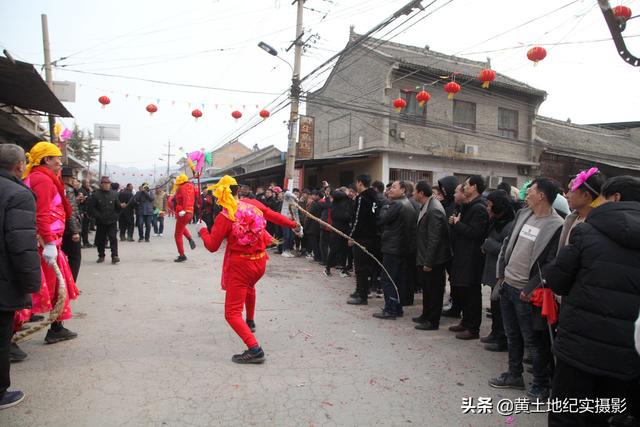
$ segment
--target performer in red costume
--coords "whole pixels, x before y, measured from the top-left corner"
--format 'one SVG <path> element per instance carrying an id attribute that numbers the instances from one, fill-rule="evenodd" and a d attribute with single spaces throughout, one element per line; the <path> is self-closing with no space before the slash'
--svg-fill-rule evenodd
<path id="1" fill-rule="evenodd" d="M 264 363 L 265 355 L 252 332 L 255 331 L 254 315 L 256 298 L 255 293 L 255 285 L 264 273 L 268 257 L 265 250 L 274 238 L 265 229 L 266 221 L 294 229 L 298 234 L 303 230 L 300 225 L 284 216 L 271 210 L 255 199 L 238 199 L 238 186 L 236 180 L 229 176 L 225 176 L 214 186 L 217 203 L 224 209 L 216 218 L 210 234 L 207 230 L 206 224 L 202 222 L 198 223 L 198 232 L 208 250 L 214 252 L 218 250 L 223 240 L 227 240 L 222 272 L 222 289 L 226 290 L 225 307 L 225 318 L 234 331 L 242 338 L 249 349 L 232 357 L 233 362 L 244 364 L 251 363 Z M 246 323 L 242 317 L 242 309 L 246 304 Z"/>
<path id="2" fill-rule="evenodd" d="M 178 262 L 185 262 L 187 258 L 184 253 L 183 236 L 187 238 L 191 249 L 195 249 L 196 245 L 187 227 L 193 217 L 193 211 L 195 199 L 195 189 L 193 185 L 185 174 L 181 174 L 176 179 L 174 190 L 176 190 L 174 198 L 176 218 L 176 224 L 174 236 L 179 256 L 173 261 Z"/>

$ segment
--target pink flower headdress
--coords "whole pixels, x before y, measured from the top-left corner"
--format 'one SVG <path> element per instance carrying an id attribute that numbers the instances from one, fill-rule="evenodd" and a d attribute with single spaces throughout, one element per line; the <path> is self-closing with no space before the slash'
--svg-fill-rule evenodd
<path id="1" fill-rule="evenodd" d="M 582 171 L 574 178 L 571 188 L 572 192 L 576 191 L 580 186 L 584 184 L 594 195 L 598 195 L 601 193 L 591 187 L 587 182 L 588 178 L 599 173 L 599 168 L 593 167 L 588 170 Z"/>

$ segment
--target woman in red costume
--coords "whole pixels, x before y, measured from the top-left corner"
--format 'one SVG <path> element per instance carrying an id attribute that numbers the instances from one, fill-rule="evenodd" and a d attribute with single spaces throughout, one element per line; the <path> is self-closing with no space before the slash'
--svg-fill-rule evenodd
<path id="1" fill-rule="evenodd" d="M 195 189 L 193 185 L 185 174 L 181 174 L 176 179 L 174 188 L 175 192 L 174 198 L 176 218 L 176 224 L 174 236 L 179 256 L 173 261 L 178 262 L 185 262 L 187 258 L 184 253 L 183 236 L 187 238 L 191 249 L 195 249 L 196 245 L 187 227 L 193 217 L 193 211 L 195 199 Z"/>
<path id="2" fill-rule="evenodd" d="M 214 187 L 217 203 L 224 209 L 216 218 L 210 234 L 203 222 L 198 223 L 198 232 L 208 250 L 214 252 L 218 250 L 223 240 L 227 240 L 222 272 L 222 289 L 226 290 L 225 307 L 225 318 L 233 330 L 241 337 L 248 349 L 241 354 L 234 355 L 231 361 L 243 364 L 264 362 L 265 355 L 252 332 L 255 331 L 254 315 L 256 299 L 255 286 L 264 273 L 268 257 L 265 250 L 273 238 L 265 229 L 266 221 L 294 229 L 299 234 L 302 226 L 284 216 L 271 210 L 255 199 L 238 199 L 238 186 L 235 179 L 225 175 Z M 242 310 L 246 304 L 246 323 L 242 317 Z"/>
<path id="3" fill-rule="evenodd" d="M 57 278 L 52 265 L 57 264 L 65 280 L 67 289 L 67 296 L 63 310 L 58 320 L 52 324 L 45 337 L 45 343 L 54 343 L 65 340 L 76 338 L 78 334 L 63 327 L 62 321 L 70 319 L 72 315 L 69 299 L 76 299 L 79 294 L 66 257 L 61 248 L 66 219 L 72 215 L 71 207 L 66 199 L 64 185 L 59 176 L 62 166 L 61 158 L 62 154 L 57 146 L 51 143 L 42 141 L 35 144 L 27 155 L 28 161 L 24 177 L 24 183 L 34 192 L 36 199 L 36 226 L 40 243 L 41 267 L 43 275 L 43 285 L 39 293 L 33 295 L 33 313 L 41 313 L 51 311 L 58 297 L 58 287 Z"/>

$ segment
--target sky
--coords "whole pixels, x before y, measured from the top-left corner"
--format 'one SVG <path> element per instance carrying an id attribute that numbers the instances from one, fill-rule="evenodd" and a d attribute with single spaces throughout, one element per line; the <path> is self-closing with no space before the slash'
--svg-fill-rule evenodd
<path id="1" fill-rule="evenodd" d="M 52 74 L 55 80 L 77 82 L 76 103 L 64 103 L 75 118 L 61 120 L 70 129 L 74 123 L 91 130 L 96 122 L 121 125 L 121 141 L 104 143 L 104 160 L 114 166 L 148 168 L 166 164 L 167 141 L 184 152 L 217 148 L 254 124 L 258 125 L 238 138 L 248 147 L 273 145 L 286 151 L 289 106 L 276 112 L 290 85 L 293 50 L 285 52 L 295 37 L 296 8 L 290 1 L 270 0 L 93 1 L 81 0 L 40 0 L 20 1 L 0 0 L 0 48 L 9 50 L 16 59 L 36 64 L 40 72 L 43 61 L 41 14 L 48 16 L 52 60 L 57 62 Z M 493 69 L 549 93 L 538 114 L 576 123 L 592 123 L 640 120 L 640 72 L 619 58 L 596 0 L 438 0 L 415 16 L 400 18 L 373 37 L 421 47 L 429 45 L 432 50 L 482 61 L 489 57 Z M 302 59 L 302 77 L 344 47 L 352 24 L 360 35 L 388 17 L 409 0 L 306 0 L 304 15 L 305 38 L 314 35 Z M 640 57 L 640 19 L 630 21 L 624 34 L 630 51 Z M 547 58 L 534 67 L 525 52 L 536 43 L 547 48 Z M 302 86 L 305 91 L 319 88 L 328 71 L 308 79 Z M 640 13 L 640 0 L 612 0 L 612 5 L 623 4 Z M 269 55 L 256 46 L 262 40 L 278 50 L 279 58 Z M 265 121 L 256 114 L 264 108 L 274 113 Z M 112 101 L 103 109 L 97 101 L 104 94 Z M 159 110 L 151 116 L 144 108 L 153 102 Z M 204 113 L 197 122 L 190 114 L 196 107 Z M 244 115 L 237 121 L 230 114 L 237 110 Z M 421 2 L 426 7 L 432 0 Z"/>

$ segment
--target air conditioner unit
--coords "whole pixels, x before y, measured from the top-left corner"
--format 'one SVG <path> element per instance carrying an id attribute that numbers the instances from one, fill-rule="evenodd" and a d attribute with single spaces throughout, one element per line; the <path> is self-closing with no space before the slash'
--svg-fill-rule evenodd
<path id="1" fill-rule="evenodd" d="M 471 145 L 465 144 L 465 154 L 470 155 L 478 155 L 479 151 L 479 147 L 476 145 Z"/>
<path id="2" fill-rule="evenodd" d="M 489 183 L 488 187 L 491 189 L 496 189 L 498 186 L 502 181 L 502 177 L 496 176 L 490 176 L 489 179 Z"/>
<path id="3" fill-rule="evenodd" d="M 406 135 L 404 131 L 400 131 L 402 132 L 399 132 L 399 139 L 404 140 L 406 139 Z"/>

